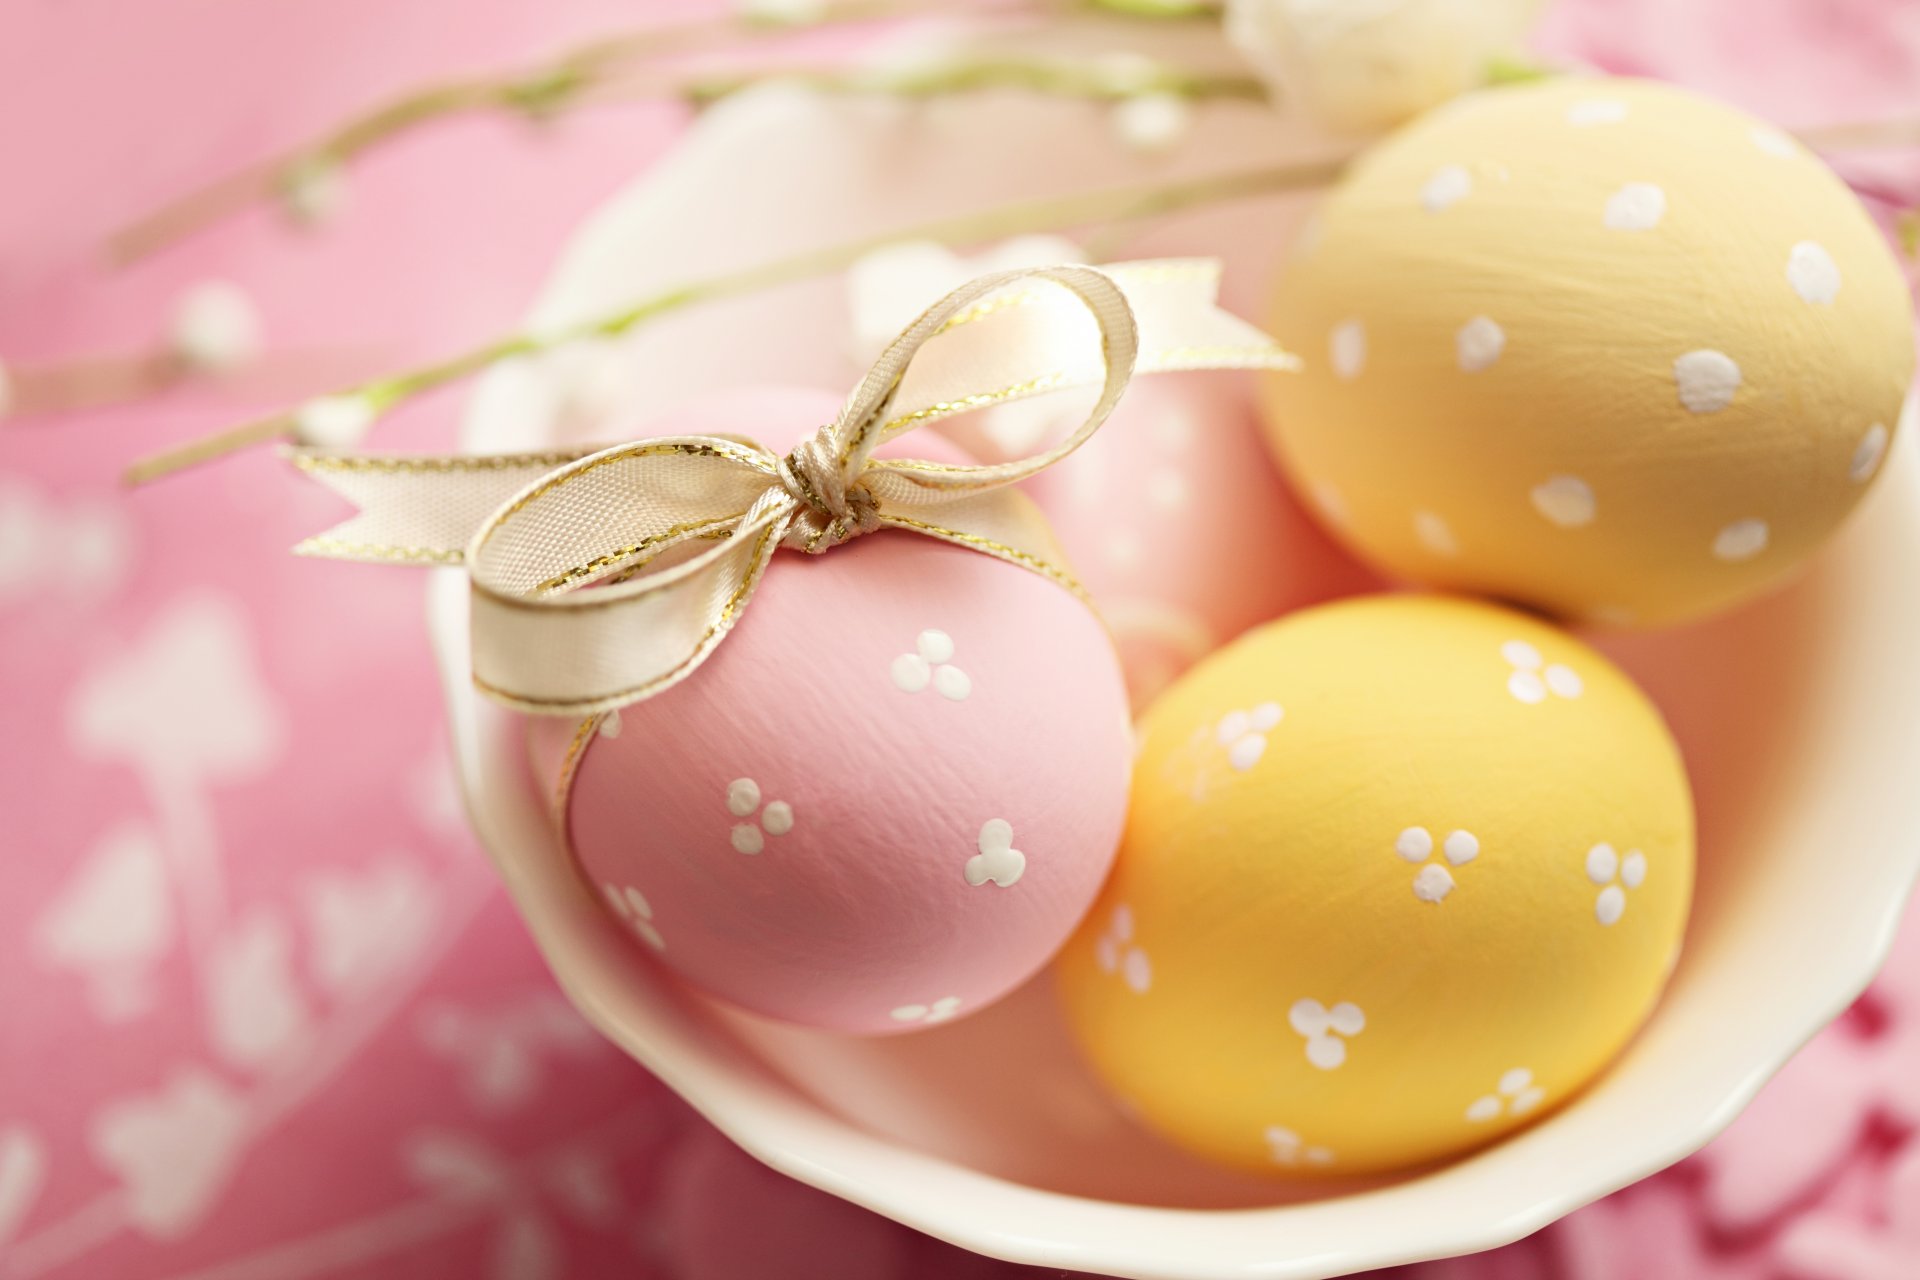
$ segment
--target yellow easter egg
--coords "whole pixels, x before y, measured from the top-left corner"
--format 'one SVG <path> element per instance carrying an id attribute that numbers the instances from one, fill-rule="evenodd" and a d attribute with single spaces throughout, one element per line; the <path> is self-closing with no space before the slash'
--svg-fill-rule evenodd
<path id="1" fill-rule="evenodd" d="M 1674 88 L 1632 80 L 1570 78 L 1474 93 L 1430 114 L 1364 155 L 1331 194 L 1279 283 L 1269 328 L 1308 362 L 1302 373 L 1264 379 L 1269 437 L 1325 520 L 1376 565 L 1405 580 L 1530 603 L 1560 616 L 1617 625 L 1661 624 L 1705 614 L 1759 591 L 1818 547 L 1866 490 L 1888 448 L 1913 371 L 1913 324 L 1908 292 L 1885 241 L 1848 188 L 1801 144 L 1744 113 Z"/>
<path id="2" fill-rule="evenodd" d="M 1145 715 L 1127 831 L 1111 882 L 1057 965 L 1067 1018 L 1094 1069 L 1148 1125 L 1195 1152 L 1248 1168 L 1313 1175 L 1390 1170 L 1460 1153 L 1503 1135 L 1566 1101 L 1608 1063 L 1646 1017 L 1675 960 L 1692 894 L 1694 818 L 1682 761 L 1658 713 L 1627 677 L 1589 647 L 1536 618 L 1489 605 L 1444 597 L 1376 596 L 1311 609 L 1249 633 L 1187 673 Z"/>

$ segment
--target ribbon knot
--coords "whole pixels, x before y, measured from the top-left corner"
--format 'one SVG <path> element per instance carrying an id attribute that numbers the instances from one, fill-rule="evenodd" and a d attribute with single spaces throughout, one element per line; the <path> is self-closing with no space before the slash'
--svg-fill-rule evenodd
<path id="1" fill-rule="evenodd" d="M 879 501 L 858 470 L 849 478 L 849 468 L 842 462 L 836 424 L 830 424 L 791 450 L 778 465 L 781 486 L 799 507 L 782 540 L 782 545 L 814 555 L 881 527 Z"/>
<path id="2" fill-rule="evenodd" d="M 472 669 L 475 686 L 493 699 L 530 713 L 592 715 L 652 697 L 691 675 L 736 625 L 781 547 L 815 553 L 879 529 L 898 529 L 941 540 L 1041 574 L 1084 597 L 1043 515 L 1011 485 L 1059 462 L 1099 429 L 1134 373 L 1223 368 L 1291 369 L 1298 363 L 1256 329 L 1217 309 L 1218 263 L 1170 259 L 1097 268 L 1068 265 L 1001 273 L 971 281 L 927 310 L 887 349 L 847 399 L 837 419 L 783 457 L 750 439 L 720 435 L 659 436 L 620 444 L 524 454 L 414 458 L 294 451 L 295 464 L 360 505 L 360 515 L 296 549 L 302 553 L 388 563 L 463 564 L 470 580 Z M 920 426 L 980 408 L 1086 386 L 1100 393 L 1078 428 L 1033 455 L 981 466 L 873 456 L 877 447 Z M 795 644 L 835 644 L 834 637 L 795 637 Z"/>

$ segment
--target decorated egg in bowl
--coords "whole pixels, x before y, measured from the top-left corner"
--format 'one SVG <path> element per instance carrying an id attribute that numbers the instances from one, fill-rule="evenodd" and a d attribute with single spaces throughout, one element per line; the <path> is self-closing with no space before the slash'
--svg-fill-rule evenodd
<path id="1" fill-rule="evenodd" d="M 1434 111 L 1363 155 L 1330 195 L 1277 285 L 1269 321 L 1276 338 L 1309 358 L 1300 376 L 1264 380 L 1269 433 L 1282 459 L 1331 527 L 1364 558 L 1398 578 L 1522 602 L 1564 617 L 1613 626 L 1666 624 L 1710 614 L 1774 584 L 1830 536 L 1879 473 L 1914 368 L 1911 296 L 1880 233 L 1849 189 L 1801 144 L 1753 117 L 1679 89 L 1634 80 L 1567 78 L 1476 93 Z"/>
<path id="2" fill-rule="evenodd" d="M 1047 577 L 963 547 L 886 529 L 816 557 L 780 552 L 730 636 L 695 674 L 656 696 L 603 717 L 530 720 L 536 772 L 550 788 L 580 872 L 647 951 L 691 985 L 749 1010 L 808 1025 L 869 1034 L 914 1030 L 982 1009 L 1043 967 L 1080 919 L 1108 870 L 1124 814 L 1132 742 L 1124 687 L 1111 641 L 1085 602 Z M 834 417 L 839 401 L 821 392 L 777 390 L 718 394 L 662 418 L 673 433 L 746 435 L 784 449 Z M 964 463 L 956 448 L 923 433 L 889 452 Z"/>

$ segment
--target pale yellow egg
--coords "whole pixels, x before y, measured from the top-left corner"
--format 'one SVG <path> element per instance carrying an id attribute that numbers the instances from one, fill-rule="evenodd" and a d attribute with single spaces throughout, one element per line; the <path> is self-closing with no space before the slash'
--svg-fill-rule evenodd
<path id="1" fill-rule="evenodd" d="M 1145 715 L 1127 832 L 1112 879 L 1058 966 L 1067 1018 L 1093 1067 L 1146 1124 L 1191 1150 L 1245 1167 L 1311 1176 L 1392 1169 L 1457 1154 L 1507 1133 L 1567 1101 L 1606 1065 L 1646 1017 L 1676 958 L 1693 885 L 1694 819 L 1683 764 L 1658 712 L 1626 677 L 1591 648 L 1535 618 L 1490 605 L 1444 597 L 1378 596 L 1311 609 L 1250 633 L 1189 671 Z"/>
<path id="2" fill-rule="evenodd" d="M 1268 431 L 1301 488 L 1349 543 L 1377 565 L 1406 580 L 1526 602 L 1562 616 L 1615 625 L 1656 625 L 1706 614 L 1758 591 L 1807 556 L 1834 530 L 1880 470 L 1914 369 L 1910 296 L 1888 247 L 1852 192 L 1801 144 L 1751 116 L 1678 89 L 1635 80 L 1569 78 L 1474 93 L 1428 115 L 1364 155 L 1334 191 L 1280 281 L 1270 318 L 1273 335 L 1308 361 L 1302 374 L 1265 379 Z"/>

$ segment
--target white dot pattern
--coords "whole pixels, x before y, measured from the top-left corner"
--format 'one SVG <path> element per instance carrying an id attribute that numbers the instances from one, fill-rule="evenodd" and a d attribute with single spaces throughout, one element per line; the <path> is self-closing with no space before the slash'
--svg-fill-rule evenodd
<path id="1" fill-rule="evenodd" d="M 1366 332 L 1361 321 L 1354 319 L 1340 323 L 1331 332 L 1329 342 L 1330 364 L 1336 376 L 1348 380 L 1358 377 L 1365 367 L 1367 352 Z"/>
<path id="2" fill-rule="evenodd" d="M 1622 186 L 1608 200 L 1604 210 L 1603 223 L 1609 229 L 1625 231 L 1645 231 L 1657 227 L 1665 215 L 1667 204 L 1665 191 L 1657 185 L 1643 182 L 1632 182 Z"/>
<path id="3" fill-rule="evenodd" d="M 1436 171 L 1423 186 L 1420 197 L 1423 208 L 1430 213 L 1440 213 L 1470 194 L 1472 189 L 1472 178 L 1465 168 L 1459 165 L 1447 165 Z"/>
<path id="4" fill-rule="evenodd" d="M 1689 411 L 1695 413 L 1710 413 L 1725 409 L 1732 401 L 1742 379 L 1740 368 L 1732 358 L 1717 350 L 1699 349 L 1683 354 L 1674 361 L 1673 371 L 1680 403 Z"/>
<path id="5" fill-rule="evenodd" d="M 1713 543 L 1713 555 L 1721 560 L 1736 563 L 1752 559 L 1766 549 L 1770 538 L 1769 525 L 1759 518 L 1747 518 L 1730 523 L 1719 531 Z"/>
<path id="6" fill-rule="evenodd" d="M 1544 519 L 1561 528 L 1578 528 L 1593 523 L 1597 509 L 1596 497 L 1590 485 L 1580 477 L 1569 475 L 1555 475 L 1533 488 L 1529 495 L 1533 506 Z"/>
<path id="7" fill-rule="evenodd" d="M 1875 474 L 1884 456 L 1889 439 L 1888 428 L 1880 422 L 1870 426 L 1857 445 L 1849 464 L 1849 478 L 1856 483 L 1864 483 Z"/>
<path id="8" fill-rule="evenodd" d="M 1506 342 L 1506 334 L 1500 325 L 1483 314 L 1470 320 L 1456 333 L 1456 356 L 1459 368 L 1464 372 L 1475 373 L 1488 369 L 1500 358 Z"/>
<path id="9" fill-rule="evenodd" d="M 1799 297 L 1809 304 L 1828 305 L 1833 303 L 1841 286 L 1841 276 L 1837 265 L 1825 247 L 1813 241 L 1799 241 L 1790 250 L 1786 267 L 1786 278 Z"/>

